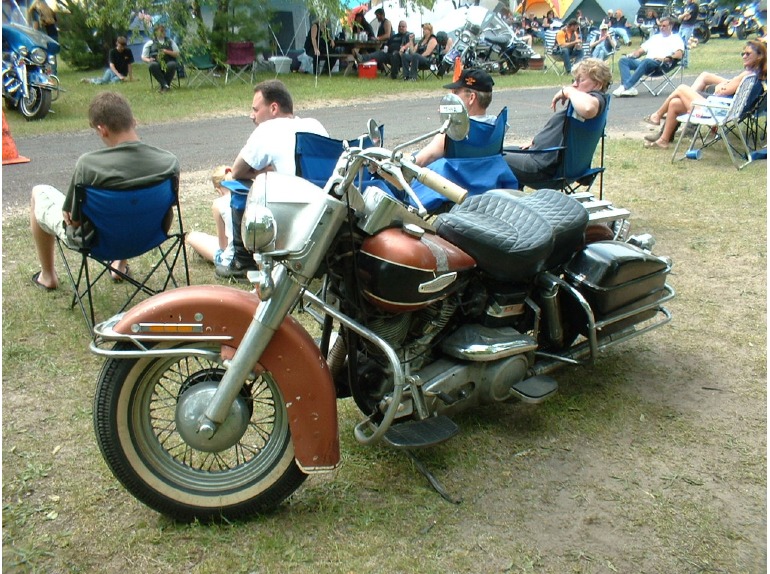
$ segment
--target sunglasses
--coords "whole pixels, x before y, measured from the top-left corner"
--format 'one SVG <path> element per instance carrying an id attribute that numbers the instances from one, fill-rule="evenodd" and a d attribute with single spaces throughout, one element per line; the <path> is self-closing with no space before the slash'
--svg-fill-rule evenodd
<path id="1" fill-rule="evenodd" d="M 752 53 L 754 52 L 746 51 L 748 52 L 743 52 L 741 53 L 741 57 L 747 57 L 754 54 Z"/>

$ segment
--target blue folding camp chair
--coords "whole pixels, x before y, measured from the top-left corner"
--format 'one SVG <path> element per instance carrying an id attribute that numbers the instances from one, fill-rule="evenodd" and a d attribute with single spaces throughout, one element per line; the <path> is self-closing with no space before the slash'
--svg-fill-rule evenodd
<path id="1" fill-rule="evenodd" d="M 95 232 L 88 244 L 78 247 L 65 244 L 68 249 L 79 252 L 81 256 L 79 269 L 76 277 L 63 250 L 63 241 L 57 240 L 58 248 L 74 290 L 71 308 L 79 303 L 88 331 L 92 331 L 95 319 L 93 299 L 94 288 L 99 279 L 111 272 L 128 286 L 129 296 L 118 312 L 124 311 L 139 293 L 152 295 L 178 283 L 174 274 L 176 264 L 181 259 L 184 269 L 184 279 L 188 286 L 190 282 L 187 264 L 183 225 L 178 200 L 178 178 L 172 177 L 152 186 L 129 190 L 110 190 L 78 185 L 75 190 L 75 199 L 83 224 L 92 226 Z M 155 250 L 158 256 L 148 272 L 139 273 L 138 265 L 129 273 L 123 273 L 110 267 L 113 261 L 134 258 Z M 100 269 L 92 275 L 88 262 L 95 262 Z M 175 232 L 170 232 L 173 216 L 177 223 Z M 156 273 L 165 273 L 163 278 L 155 278 Z"/>
<path id="2" fill-rule="evenodd" d="M 478 195 L 492 189 L 518 189 L 518 182 L 502 156 L 503 144 L 507 121 L 507 108 L 502 108 L 494 124 L 471 120 L 469 132 L 464 140 L 455 141 L 450 138 L 445 138 L 445 156 L 432 163 L 427 167 L 467 190 L 469 196 Z M 414 181 L 412 187 L 421 202 L 429 213 L 437 213 L 451 205 L 449 200 L 421 183 Z"/>
<path id="3" fill-rule="evenodd" d="M 567 118 L 565 122 L 563 146 L 537 150 L 506 148 L 504 153 L 548 153 L 559 152 L 556 171 L 551 175 L 544 176 L 541 181 L 525 183 L 535 189 L 557 189 L 569 194 L 579 191 L 589 191 L 598 176 L 600 181 L 599 188 L 599 196 L 601 200 L 603 189 L 604 157 L 604 137 L 611 96 L 607 96 L 607 104 L 601 114 L 588 120 L 577 117 L 570 103 L 567 110 Z M 600 165 L 596 167 L 591 167 L 598 143 L 601 142 Z"/>
<path id="4" fill-rule="evenodd" d="M 344 140 L 338 140 L 311 133 L 300 132 L 296 133 L 295 150 L 296 175 L 323 188 L 331 176 L 338 160 L 344 149 Z M 367 148 L 375 145 L 368 136 L 346 140 L 352 146 Z M 375 180 L 371 174 L 364 170 L 364 184 L 379 181 L 375 185 L 385 184 L 379 180 Z M 380 142 L 376 144 L 381 146 L 384 136 L 384 126 L 379 126 L 380 132 Z"/>

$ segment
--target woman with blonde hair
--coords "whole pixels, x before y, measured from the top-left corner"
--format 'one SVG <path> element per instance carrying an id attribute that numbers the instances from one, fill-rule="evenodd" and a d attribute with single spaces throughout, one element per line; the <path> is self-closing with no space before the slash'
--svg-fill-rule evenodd
<path id="1" fill-rule="evenodd" d="M 403 57 L 404 81 L 416 81 L 419 69 L 428 69 L 430 65 L 430 56 L 438 49 L 438 41 L 433 32 L 433 25 L 425 22 L 422 26 L 423 35 L 421 39 L 411 52 L 405 53 Z"/>
<path id="2" fill-rule="evenodd" d="M 601 115 L 605 110 L 608 104 L 607 90 L 612 80 L 611 70 L 605 61 L 593 58 L 587 58 L 577 63 L 572 71 L 574 79 L 571 85 L 563 87 L 553 96 L 550 107 L 555 111 L 542 130 L 536 135 L 528 146 L 506 148 L 506 150 L 524 149 L 533 151 L 561 147 L 563 142 L 568 109 L 572 108 L 572 115 L 587 121 Z M 558 165 L 558 152 L 532 154 L 520 153 L 505 153 L 506 161 L 521 185 L 526 185 L 549 179 L 555 172 Z"/>
<path id="3" fill-rule="evenodd" d="M 761 80 L 767 80 L 767 47 L 762 41 L 752 40 L 747 42 L 741 53 L 744 69 L 741 73 L 730 79 L 708 72 L 701 73 L 691 86 L 681 85 L 674 90 L 656 111 L 643 120 L 648 123 L 657 126 L 664 122 L 659 132 L 645 136 L 646 142 L 644 147 L 666 149 L 669 145 L 679 124 L 677 117 L 690 111 L 694 103 L 704 103 L 709 95 L 704 92 L 709 86 L 714 86 L 713 95 L 727 97 L 734 95 L 741 82 L 747 75 L 754 74 Z"/>

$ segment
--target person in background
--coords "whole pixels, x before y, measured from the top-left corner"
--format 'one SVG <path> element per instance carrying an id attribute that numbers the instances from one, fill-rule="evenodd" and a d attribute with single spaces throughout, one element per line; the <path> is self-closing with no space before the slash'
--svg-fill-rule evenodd
<path id="1" fill-rule="evenodd" d="M 379 24 L 379 26 L 376 35 L 376 40 L 385 43 L 390 39 L 393 34 L 392 24 L 385 16 L 384 9 L 380 8 L 375 10 L 375 17 Z"/>
<path id="2" fill-rule="evenodd" d="M 634 86 L 645 76 L 660 69 L 665 65 L 673 65 L 673 60 L 681 60 L 684 53 L 684 46 L 680 36 L 672 32 L 671 18 L 665 17 L 660 19 L 659 26 L 660 32 L 654 35 L 630 55 L 621 57 L 618 62 L 618 66 L 621 76 L 621 84 L 612 94 L 617 97 L 632 97 L 637 96 L 638 92 Z M 610 31 L 614 30 L 610 26 Z"/>
<path id="3" fill-rule="evenodd" d="M 217 236 L 197 231 L 187 232 L 186 243 L 205 259 L 217 265 L 224 266 L 229 266 L 233 256 L 233 249 L 232 213 L 230 206 L 230 191 L 221 184 L 227 173 L 228 166 L 222 165 L 214 169 L 211 175 L 211 180 L 218 197 L 212 202 L 212 211 L 217 231 Z"/>
<path id="4" fill-rule="evenodd" d="M 565 27 L 558 31 L 556 38 L 556 45 L 564 63 L 565 71 L 571 74 L 572 61 L 580 61 L 583 55 L 582 46 L 582 41 L 579 33 L 577 20 L 573 19 L 567 23 Z"/>
<path id="5" fill-rule="evenodd" d="M 57 25 L 58 21 L 56 14 L 44 0 L 34 0 L 30 5 L 27 12 L 27 18 L 28 22 L 33 29 L 42 31 L 54 40 L 58 42 L 58 29 Z"/>
<path id="6" fill-rule="evenodd" d="M 386 63 L 390 68 L 390 75 L 391 79 L 397 79 L 402 64 L 403 48 L 408 45 L 410 40 L 406 21 L 401 20 L 398 25 L 397 32 L 391 35 L 381 50 L 372 53 L 369 57 L 376 61 L 380 70 L 384 72 Z"/>
<path id="7" fill-rule="evenodd" d="M 610 18 L 609 25 L 610 32 L 618 36 L 624 44 L 627 46 L 631 44 L 627 19 L 623 14 L 622 10 L 617 9 Z"/>
<path id="8" fill-rule="evenodd" d="M 589 45 L 591 56 L 594 58 L 605 60 L 615 51 L 617 45 L 614 37 L 609 32 L 608 26 L 605 22 L 600 25 L 600 32 L 598 37 Z"/>
<path id="9" fill-rule="evenodd" d="M 328 21 L 324 20 L 313 21 L 305 41 L 304 47 L 306 54 L 312 58 L 313 62 L 313 74 L 317 76 L 320 70 L 320 63 L 329 59 L 330 49 L 335 49 L 335 44 Z M 330 68 L 332 64 L 330 60 L 327 64 Z"/>
<path id="10" fill-rule="evenodd" d="M 159 92 L 164 93 L 170 90 L 171 84 L 177 72 L 178 67 L 177 60 L 180 54 L 179 48 L 175 41 L 167 36 L 165 26 L 161 24 L 155 27 L 153 39 L 144 44 L 142 55 L 142 60 L 149 64 L 149 71 L 152 76 L 160 85 Z"/>
<path id="11" fill-rule="evenodd" d="M 728 97 L 734 95 L 741 82 L 747 75 L 754 74 L 762 81 L 767 81 L 767 48 L 765 43 L 757 40 L 750 40 L 744 47 L 741 54 L 744 69 L 741 73 L 730 79 L 706 72 L 702 73 L 691 86 L 681 84 L 672 92 L 655 112 L 645 118 L 644 121 L 653 125 L 662 125 L 659 132 L 645 136 L 645 148 L 652 148 L 667 149 L 679 125 L 677 117 L 691 111 L 694 103 L 705 103 L 707 96 L 704 91 L 708 86 L 714 86 L 714 96 Z"/>
<path id="12" fill-rule="evenodd" d="M 105 71 L 102 77 L 94 78 L 82 78 L 81 82 L 99 85 L 104 84 L 115 83 L 123 81 L 133 81 L 133 68 L 134 58 L 131 50 L 127 48 L 127 39 L 123 36 L 119 36 L 116 41 L 116 47 L 110 50 L 109 55 L 109 66 Z"/>
<path id="13" fill-rule="evenodd" d="M 682 14 L 680 17 L 680 23 L 679 34 L 682 38 L 685 48 L 687 48 L 688 44 L 694 33 L 698 15 L 699 7 L 697 0 L 687 0 Z M 689 66 L 688 58 L 689 50 L 686 49 L 684 53 L 683 64 L 685 68 Z"/>
<path id="14" fill-rule="evenodd" d="M 438 41 L 433 32 L 433 25 L 425 22 L 422 26 L 423 36 L 412 51 L 406 51 L 403 55 L 404 80 L 409 81 L 416 81 L 419 69 L 428 69 L 430 65 L 429 57 L 438 49 Z"/>

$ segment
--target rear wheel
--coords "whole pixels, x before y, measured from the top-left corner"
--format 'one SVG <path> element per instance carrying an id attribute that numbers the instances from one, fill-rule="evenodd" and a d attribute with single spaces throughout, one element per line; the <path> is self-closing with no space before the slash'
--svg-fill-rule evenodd
<path id="1" fill-rule="evenodd" d="M 94 423 L 97 440 L 104 458 L 114 475 L 133 496 L 159 512 L 181 521 L 242 518 L 274 508 L 299 487 L 306 478 L 295 462 L 285 403 L 272 376 L 268 372 L 244 385 L 226 420 L 209 441 L 197 435 L 197 421 L 225 373 L 218 359 L 218 345 L 205 347 L 211 354 L 197 357 L 194 353 L 142 359 L 110 359 L 104 365 L 97 386 L 94 402 Z M 200 348 L 201 344 L 182 344 L 174 348 Z"/>
<path id="2" fill-rule="evenodd" d="M 520 67 L 515 61 L 506 55 L 504 55 L 501 59 L 499 63 L 500 75 L 514 74 L 519 71 Z"/>

